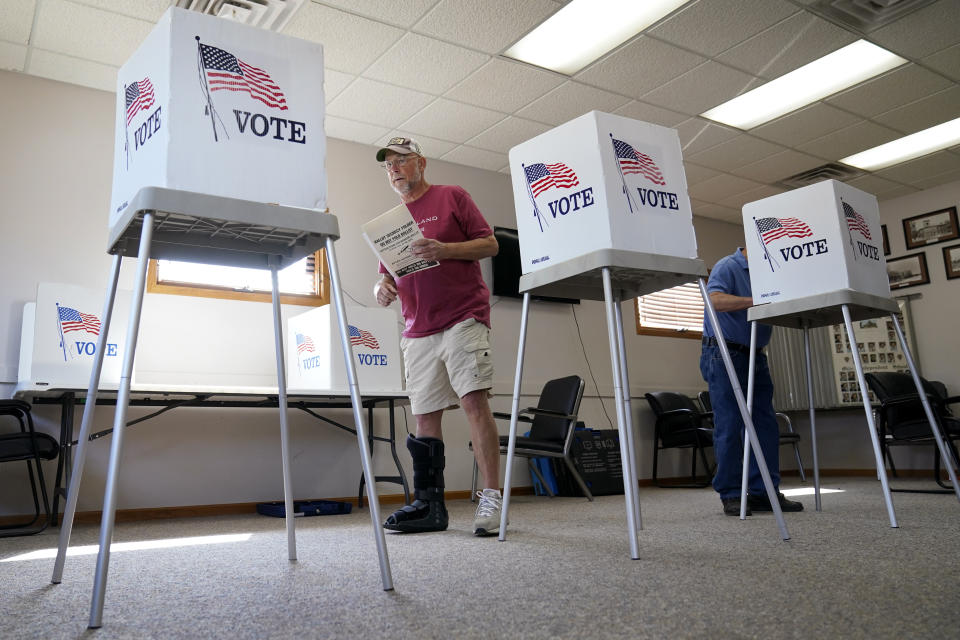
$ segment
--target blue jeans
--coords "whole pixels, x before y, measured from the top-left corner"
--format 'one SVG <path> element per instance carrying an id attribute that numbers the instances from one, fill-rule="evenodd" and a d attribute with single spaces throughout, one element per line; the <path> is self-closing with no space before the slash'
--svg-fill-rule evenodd
<path id="1" fill-rule="evenodd" d="M 712 485 L 722 499 L 740 497 L 742 474 L 742 464 L 745 428 L 718 346 L 705 346 L 702 351 L 700 366 L 703 377 L 707 383 L 714 415 L 714 448 L 716 463 L 716 471 Z M 779 430 L 772 402 L 773 386 L 765 355 L 759 354 L 756 359 L 753 406 L 751 416 L 775 490 L 779 485 Z M 743 394 L 746 399 L 749 354 L 730 350 L 730 354 Z M 749 494 L 765 495 L 765 490 L 755 456 L 751 450 L 748 481 Z"/>

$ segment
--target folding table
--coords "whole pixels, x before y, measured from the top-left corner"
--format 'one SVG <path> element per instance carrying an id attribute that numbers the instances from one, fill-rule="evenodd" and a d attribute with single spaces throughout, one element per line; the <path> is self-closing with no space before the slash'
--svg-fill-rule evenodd
<path id="1" fill-rule="evenodd" d="M 364 476 L 374 478 L 354 365 L 333 242 L 340 236 L 337 217 L 320 211 L 255 202 L 155 187 L 145 187 L 139 191 L 109 230 L 108 252 L 114 255 L 102 316 L 102 323 L 79 436 L 75 463 L 71 476 L 52 582 L 59 584 L 72 529 L 92 419 L 122 257 L 137 257 L 137 271 L 127 328 L 127 337 L 114 419 L 113 437 L 107 474 L 89 627 L 101 627 L 104 599 L 117 498 L 117 480 L 149 258 L 161 258 L 271 270 L 285 510 L 289 560 L 296 561 L 296 551 L 283 342 L 277 271 L 325 247 L 332 293 L 337 315 Z M 383 590 L 391 590 L 393 586 L 374 482 L 368 485 L 371 518 L 379 557 Z"/>

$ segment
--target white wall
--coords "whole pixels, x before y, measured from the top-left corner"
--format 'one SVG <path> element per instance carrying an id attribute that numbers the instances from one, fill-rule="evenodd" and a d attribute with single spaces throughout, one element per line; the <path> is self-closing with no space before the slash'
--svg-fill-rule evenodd
<path id="1" fill-rule="evenodd" d="M 0 397 L 12 395 L 18 357 L 22 304 L 34 298 L 38 281 L 62 282 L 100 288 L 105 285 L 110 258 L 105 251 L 112 164 L 114 94 L 0 71 L 0 237 L 0 272 L 6 274 L 0 292 L 0 304 L 5 320 L 0 327 Z M 273 500 L 281 497 L 278 417 L 269 410 L 179 409 L 130 429 L 126 437 L 118 507 L 133 508 Z M 531 405 L 545 379 L 576 372 L 588 381 L 580 417 L 592 428 L 608 428 L 616 421 L 603 304 L 586 302 L 577 306 L 534 303 L 530 317 L 521 406 Z M 359 234 L 359 224 L 398 202 L 373 159 L 374 147 L 330 139 L 328 153 L 329 206 L 340 221 L 342 236 L 336 246 L 347 303 L 371 306 L 377 264 Z M 253 339 L 272 344 L 269 308 L 265 303 L 200 300 L 150 294 L 137 358 L 192 357 L 177 335 L 161 335 L 165 319 L 189 311 L 198 331 L 220 335 L 223 343 L 240 345 Z M 624 305 L 634 415 L 639 433 L 640 477 L 650 477 L 652 419 L 642 394 L 663 388 L 693 394 L 704 387 L 698 369 L 699 343 L 690 340 L 637 336 L 632 330 L 633 307 Z M 354 496 L 361 469 L 354 437 L 296 412 L 291 414 L 294 482 L 297 498 Z M 509 176 L 430 159 L 426 176 L 432 183 L 459 183 L 470 192 L 492 225 L 516 226 Z M 494 410 L 510 410 L 520 317 L 520 301 L 494 298 L 492 318 L 496 374 Z M 445 417 L 448 489 L 469 489 L 471 469 L 467 425 L 460 411 Z M 742 242 L 741 227 L 695 217 L 701 257 L 710 265 Z M 99 510 L 110 438 L 102 438 L 91 446 L 78 509 Z M 21 469 L 0 468 L 0 515 L 28 511 Z M 661 460 L 661 475 L 682 475 L 688 467 L 687 453 L 669 452 Z M 56 434 L 60 414 L 51 406 L 35 407 L 40 429 Z M 378 444 L 375 453 L 376 472 L 390 474 L 389 454 Z M 97 408 L 94 430 L 111 425 L 112 409 Z M 133 261 L 126 261 L 120 287 L 132 288 Z M 923 355 L 925 366 L 935 367 L 936 340 Z M 412 416 L 399 418 L 401 449 L 405 423 L 413 430 Z M 352 425 L 350 411 L 334 411 L 331 416 Z M 377 413 L 375 429 L 384 434 L 386 416 Z M 383 484 L 381 494 L 399 493 L 398 486 Z M 273 367 L 272 355 L 265 356 L 264 368 Z M 303 310 L 293 306 L 284 310 L 286 316 Z M 517 483 L 527 482 L 518 465 Z M 131 409 L 130 418 L 145 412 Z M 784 468 L 793 466 L 784 455 Z"/>

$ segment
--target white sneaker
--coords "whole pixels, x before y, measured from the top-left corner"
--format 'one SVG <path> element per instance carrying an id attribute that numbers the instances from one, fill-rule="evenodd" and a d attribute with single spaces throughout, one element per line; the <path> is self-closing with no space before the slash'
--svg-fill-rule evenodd
<path id="1" fill-rule="evenodd" d="M 474 522 L 474 534 L 478 536 L 485 536 L 497 534 L 499 532 L 501 516 L 502 500 L 501 493 L 495 489 L 485 489 L 476 493 L 479 499 L 479 503 L 476 512 Z"/>

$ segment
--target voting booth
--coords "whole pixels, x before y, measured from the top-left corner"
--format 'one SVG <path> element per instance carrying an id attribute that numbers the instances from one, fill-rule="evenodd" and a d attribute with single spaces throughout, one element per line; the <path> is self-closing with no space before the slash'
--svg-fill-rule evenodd
<path id="1" fill-rule="evenodd" d="M 154 186 L 280 205 L 322 209 L 326 207 L 323 65 L 322 45 L 171 6 L 118 73 L 113 186 L 109 224 L 113 227 L 141 187 Z"/>
<path id="2" fill-rule="evenodd" d="M 509 154 L 523 273 L 529 273 L 599 249 L 625 250 L 686 258 L 697 258 L 697 250 L 679 140 L 676 130 L 593 110 L 511 149 Z"/>
<path id="3" fill-rule="evenodd" d="M 348 391 L 348 381 L 342 353 L 340 331 L 331 305 L 326 305 L 288 319 L 287 350 L 287 380 L 289 393 L 314 393 L 318 391 L 341 393 Z M 348 337 L 353 348 L 354 364 L 360 387 L 366 392 L 403 392 L 403 381 L 399 342 L 399 331 L 396 314 L 392 310 L 351 307 L 348 316 Z"/>
<path id="4" fill-rule="evenodd" d="M 878 205 L 875 196 L 835 180 L 826 180 L 815 184 L 746 204 L 742 209 L 743 223 L 754 303 L 781 302 L 847 289 L 889 298 L 890 292 L 883 247 Z"/>

